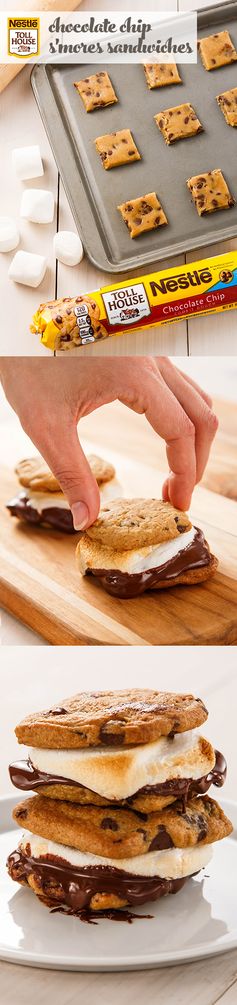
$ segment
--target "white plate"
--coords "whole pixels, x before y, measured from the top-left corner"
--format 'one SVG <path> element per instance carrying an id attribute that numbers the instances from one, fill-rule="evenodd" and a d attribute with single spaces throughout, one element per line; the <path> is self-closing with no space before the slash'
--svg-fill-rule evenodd
<path id="1" fill-rule="evenodd" d="M 97 925 L 88 925 L 75 918 L 50 913 L 28 889 L 18 886 L 9 878 L 5 866 L 7 855 L 18 845 L 19 829 L 14 828 L 11 819 L 11 810 L 18 800 L 14 796 L 0 800 L 1 817 L 0 858 L 1 917 L 0 922 L 0 958 L 14 963 L 49 968 L 84 971 L 99 971 L 134 970 L 189 962 L 234 949 L 237 945 L 237 803 L 222 801 L 223 808 L 232 821 L 236 830 L 231 837 L 215 845 L 211 863 L 200 876 L 189 881 L 177 895 L 168 897 L 137 910 L 139 914 L 152 914 L 152 919 L 138 919 L 129 924 L 101 919 Z"/>

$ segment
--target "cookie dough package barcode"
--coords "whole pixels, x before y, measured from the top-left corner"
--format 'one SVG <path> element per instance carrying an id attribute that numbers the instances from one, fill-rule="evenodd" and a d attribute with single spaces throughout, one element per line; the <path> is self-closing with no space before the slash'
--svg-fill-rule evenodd
<path id="1" fill-rule="evenodd" d="M 40 335 L 42 343 L 52 350 L 63 350 L 70 349 L 114 335 L 124 334 L 131 330 L 138 331 L 195 316 L 212 314 L 219 311 L 237 308 L 237 250 L 225 254 L 142 276 L 104 287 L 89 294 L 67 297 L 41 305 L 34 315 L 31 331 Z"/>

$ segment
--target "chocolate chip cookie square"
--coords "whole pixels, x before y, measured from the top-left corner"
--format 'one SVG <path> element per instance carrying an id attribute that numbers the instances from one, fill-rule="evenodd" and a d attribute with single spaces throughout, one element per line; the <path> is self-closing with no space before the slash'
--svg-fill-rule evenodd
<path id="1" fill-rule="evenodd" d="M 129 230 L 131 238 L 135 238 L 145 231 L 150 231 L 158 227 L 168 223 L 167 219 L 155 192 L 154 192 L 120 204 L 117 208 L 120 212 Z"/>
<path id="2" fill-rule="evenodd" d="M 232 127 L 237 127 L 237 87 L 224 92 L 216 97 L 217 102 L 223 114 L 228 125 Z"/>
<path id="3" fill-rule="evenodd" d="M 108 74 L 106 71 L 101 71 L 86 78 L 73 83 L 81 97 L 87 113 L 93 111 L 97 108 L 101 108 L 119 102 Z"/>
<path id="4" fill-rule="evenodd" d="M 183 83 L 176 64 L 174 63 L 150 63 L 148 64 L 144 64 L 144 69 L 147 82 L 149 89 L 153 89 L 165 86 Z"/>
<path id="5" fill-rule="evenodd" d="M 224 31 L 211 35 L 201 39 L 198 42 L 198 48 L 204 68 L 208 71 L 216 69 L 224 65 L 229 64 L 237 60 L 237 53 L 231 39 L 228 31 Z"/>
<path id="6" fill-rule="evenodd" d="M 182 139 L 188 138 L 194 136 L 202 131 L 203 128 L 191 104 L 186 103 L 179 106 L 166 109 L 154 116 L 156 123 L 168 145 Z"/>
<path id="7" fill-rule="evenodd" d="M 97 137 L 95 141 L 96 148 L 100 156 L 104 169 L 106 170 L 142 159 L 133 138 L 130 129 L 124 129 L 122 130 Z"/>
<path id="8" fill-rule="evenodd" d="M 220 168 L 215 170 L 189 178 L 187 184 L 199 216 L 209 213 L 215 212 L 216 210 L 227 209 L 234 205 L 235 201 L 229 190 L 228 186 Z"/>

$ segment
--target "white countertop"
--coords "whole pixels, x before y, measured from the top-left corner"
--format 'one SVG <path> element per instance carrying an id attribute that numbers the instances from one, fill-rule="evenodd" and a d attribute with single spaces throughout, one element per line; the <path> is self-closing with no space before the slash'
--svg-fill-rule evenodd
<path id="1" fill-rule="evenodd" d="M 1 157 L 1 183 L 4 194 L 4 205 L 0 206 L 0 212 L 15 217 L 20 225 L 21 237 L 20 248 L 43 254 L 48 258 L 48 267 L 44 280 L 38 289 L 34 290 L 12 282 L 7 275 L 13 253 L 0 255 L 0 278 L 5 294 L 1 303 L 0 351 L 2 355 L 52 355 L 40 343 L 38 337 L 30 334 L 29 329 L 32 316 L 38 304 L 55 298 L 56 265 L 52 252 L 52 238 L 57 228 L 75 230 L 74 222 L 30 85 L 30 68 L 26 67 L 1 95 L 0 139 Z M 130 333 L 119 338 L 108 339 L 96 345 L 96 351 L 99 356 L 139 353 L 170 353 L 184 356 L 196 354 L 231 355 L 236 351 L 236 310 L 218 313 L 210 317 L 185 319 L 177 324 L 149 330 L 145 333 Z M 56 207 L 53 224 L 41 226 L 19 219 L 20 196 L 24 186 L 15 178 L 11 165 L 11 151 L 14 146 L 39 143 L 46 173 L 32 186 L 50 188 L 54 193 Z M 57 297 L 91 291 L 110 282 L 110 275 L 95 268 L 85 256 L 79 266 L 71 268 L 58 263 L 57 282 Z M 209 254 L 213 255 L 237 249 L 237 234 L 236 239 L 196 250 L 186 255 L 187 261 L 197 260 Z M 149 0 L 148 10 L 191 10 L 195 3 L 185 0 Z M 80 10 L 116 10 L 126 8 L 126 4 L 117 0 L 104 0 L 101 4 L 94 0 L 83 1 Z M 128 9 L 143 11 L 144 0 L 132 0 Z M 184 263 L 185 257 L 181 256 L 163 262 L 164 267 Z M 94 355 L 95 347 L 88 345 L 83 350 L 84 355 Z M 6 3 L 1 0 L 2 9 L 10 8 L 10 0 Z M 206 6 L 205 0 L 199 0 L 198 7 Z M 14 6 L 24 8 L 18 0 Z M 80 359 L 81 349 L 74 351 Z M 30 187 L 32 182 L 23 184 Z"/>
<path id="2" fill-rule="evenodd" d="M 11 789 L 7 771 L 8 762 L 20 755 L 13 728 L 26 714 L 62 699 L 85 685 L 89 689 L 143 686 L 160 687 L 169 690 L 192 691 L 202 697 L 209 710 L 209 718 L 203 730 L 204 734 L 225 753 L 229 767 L 228 776 L 223 795 L 236 800 L 237 780 L 237 744 L 236 721 L 237 684 L 236 675 L 236 650 L 231 648 L 173 649 L 169 647 L 163 648 L 158 654 L 156 649 L 149 649 L 149 669 L 147 663 L 144 671 L 144 650 L 135 647 L 121 658 L 121 648 L 90 649 L 48 648 L 47 657 L 42 663 L 41 649 L 2 649 L 1 668 L 2 689 L 4 694 L 4 713 L 1 724 L 0 792 L 7 794 Z M 131 1005 L 135 1002 L 139 1005 L 191 1005 L 218 1005 L 235 1005 L 237 997 L 237 951 L 229 954 L 193 964 L 136 973 L 97 974 L 60 972 L 26 968 L 5 963 L 0 964 L 0 973 L 2 1000 L 7 1005 L 32 1005 L 32 999 L 41 1005 L 46 1000 L 57 1000 L 57 1005 L 78 1005 L 79 1000 L 88 1005 L 95 1001 L 100 1005 Z M 48 671 L 42 676 L 42 666 Z M 26 748 L 21 747 L 22 757 Z M 111 681 L 111 665 L 114 669 Z"/>

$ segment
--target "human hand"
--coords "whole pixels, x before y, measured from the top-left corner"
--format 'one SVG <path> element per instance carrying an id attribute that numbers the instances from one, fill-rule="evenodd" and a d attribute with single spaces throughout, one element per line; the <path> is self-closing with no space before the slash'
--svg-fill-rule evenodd
<path id="1" fill-rule="evenodd" d="M 165 441 L 170 472 L 163 486 L 163 498 L 170 501 L 176 508 L 188 509 L 195 484 L 200 481 L 207 462 L 212 441 L 218 427 L 218 421 L 213 411 L 210 398 L 188 377 L 174 366 L 167 357 L 135 357 L 131 356 L 88 359 L 58 358 L 41 359 L 6 357 L 0 360 L 0 375 L 7 399 L 19 417 L 21 424 L 58 479 L 71 507 L 75 530 L 89 527 L 98 515 L 100 503 L 99 490 L 79 441 L 77 427 L 80 418 L 92 412 L 101 406 L 117 399 L 139 414 L 144 414 L 152 427 Z"/>

